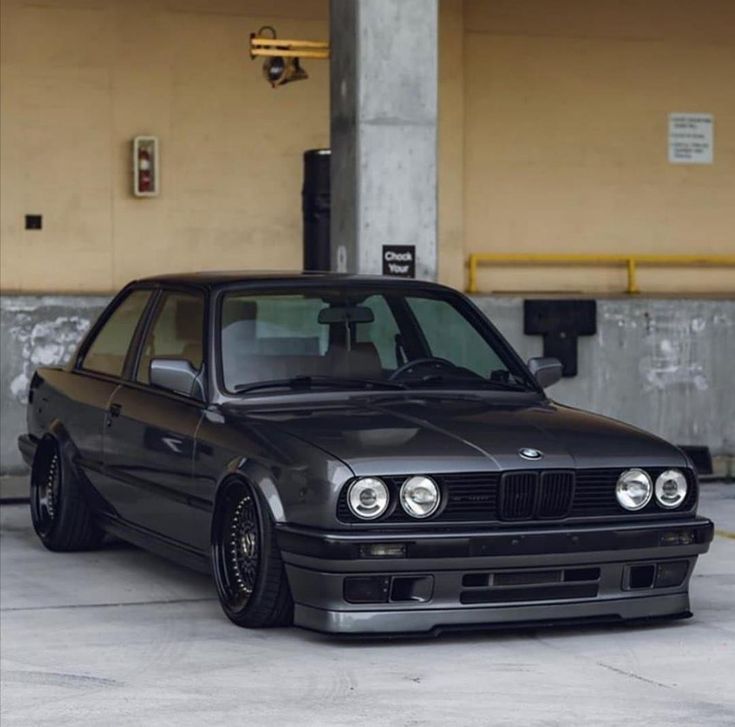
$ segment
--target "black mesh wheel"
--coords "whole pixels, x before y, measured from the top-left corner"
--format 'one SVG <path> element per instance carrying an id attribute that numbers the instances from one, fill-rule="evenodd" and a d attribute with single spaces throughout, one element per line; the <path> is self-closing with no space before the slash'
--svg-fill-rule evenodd
<path id="1" fill-rule="evenodd" d="M 32 522 L 35 530 L 44 545 L 50 550 L 59 551 L 86 550 L 98 546 L 103 538 L 103 533 L 94 522 L 91 510 L 86 500 L 83 487 L 72 467 L 66 460 L 63 447 L 49 434 L 41 440 L 36 452 L 31 475 L 30 502 Z"/>
<path id="2" fill-rule="evenodd" d="M 227 616 L 237 625 L 255 628 L 289 624 L 292 617 L 292 602 L 283 564 L 275 539 L 273 523 L 266 505 L 261 502 L 254 488 L 242 480 L 236 479 L 226 484 L 218 498 L 213 521 L 212 542 L 213 572 L 221 605 Z"/>
<path id="3" fill-rule="evenodd" d="M 39 536 L 46 537 L 52 532 L 57 512 L 57 503 L 60 493 L 61 473 L 60 456 L 57 447 L 48 447 L 48 451 L 43 454 L 43 461 L 32 481 L 31 490 L 31 504 L 34 525 Z"/>
<path id="4" fill-rule="evenodd" d="M 259 529 L 257 520 L 258 516 L 251 494 L 241 488 L 231 488 L 230 494 L 226 499 L 226 507 L 222 548 L 223 582 L 226 588 L 228 602 L 238 610 L 246 606 L 256 586 L 259 560 Z"/>

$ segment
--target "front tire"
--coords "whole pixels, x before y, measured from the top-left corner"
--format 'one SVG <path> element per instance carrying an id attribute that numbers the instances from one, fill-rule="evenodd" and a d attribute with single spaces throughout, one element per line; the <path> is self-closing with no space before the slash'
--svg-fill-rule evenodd
<path id="1" fill-rule="evenodd" d="M 238 626 L 252 628 L 288 626 L 293 620 L 293 604 L 283 562 L 276 541 L 274 524 L 268 508 L 255 489 L 241 479 L 234 479 L 225 485 L 217 500 L 212 533 L 212 567 L 220 603 L 227 617 Z"/>
<path id="2" fill-rule="evenodd" d="M 100 545 L 104 535 L 95 523 L 81 483 L 58 441 L 49 435 L 40 442 L 35 455 L 31 474 L 30 493 L 31 516 L 34 528 L 44 546 L 51 551 L 75 551 L 92 549 Z"/>

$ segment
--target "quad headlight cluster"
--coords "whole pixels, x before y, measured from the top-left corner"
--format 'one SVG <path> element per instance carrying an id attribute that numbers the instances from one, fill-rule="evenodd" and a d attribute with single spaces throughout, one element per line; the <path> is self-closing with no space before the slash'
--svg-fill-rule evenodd
<path id="1" fill-rule="evenodd" d="M 359 478 L 349 486 L 347 493 L 347 503 L 350 510 L 357 517 L 364 520 L 373 520 L 379 518 L 387 511 L 391 504 L 391 495 L 388 487 L 381 479 L 373 477 Z M 428 476 L 413 476 L 406 479 L 401 486 L 398 496 L 398 501 L 402 509 L 410 516 L 417 519 L 428 518 L 437 511 L 441 503 L 441 492 L 435 481 Z"/>
<path id="2" fill-rule="evenodd" d="M 637 511 L 645 508 L 654 496 L 658 505 L 666 509 L 674 509 L 681 505 L 685 499 L 688 491 L 687 479 L 681 471 L 674 469 L 670 469 L 663 472 L 657 477 L 654 483 L 650 475 L 644 470 L 637 468 L 633 468 L 622 473 L 617 481 L 616 490 L 616 496 L 620 505 L 628 511 Z"/>

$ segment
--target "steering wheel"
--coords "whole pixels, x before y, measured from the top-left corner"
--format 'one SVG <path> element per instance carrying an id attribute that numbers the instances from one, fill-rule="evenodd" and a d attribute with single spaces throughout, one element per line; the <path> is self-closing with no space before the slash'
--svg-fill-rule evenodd
<path id="1" fill-rule="evenodd" d="M 420 368 L 430 368 L 436 371 L 444 369 L 449 369 L 456 371 L 459 367 L 446 359 L 438 357 L 427 357 L 409 361 L 398 368 L 387 378 L 390 382 L 405 374 Z"/>

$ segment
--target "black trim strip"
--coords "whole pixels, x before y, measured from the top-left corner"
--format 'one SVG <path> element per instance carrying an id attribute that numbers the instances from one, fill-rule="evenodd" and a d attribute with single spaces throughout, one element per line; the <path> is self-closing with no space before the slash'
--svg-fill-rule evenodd
<path id="1" fill-rule="evenodd" d="M 714 524 L 705 517 L 690 521 L 649 524 L 645 526 L 627 526 L 538 531 L 490 532 L 425 534 L 421 535 L 373 533 L 348 534 L 310 531 L 286 525 L 277 525 L 277 537 L 279 546 L 283 551 L 324 560 L 361 560 L 360 547 L 370 543 L 405 543 L 408 559 L 447 558 L 556 554 L 661 548 L 662 555 L 667 553 L 667 546 L 660 545 L 661 534 L 670 531 L 691 530 L 694 535 L 693 547 L 710 544 L 714 536 Z"/>

